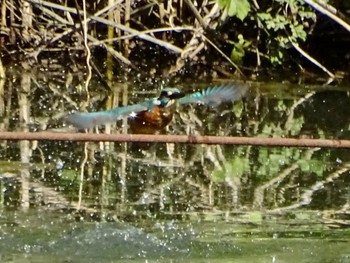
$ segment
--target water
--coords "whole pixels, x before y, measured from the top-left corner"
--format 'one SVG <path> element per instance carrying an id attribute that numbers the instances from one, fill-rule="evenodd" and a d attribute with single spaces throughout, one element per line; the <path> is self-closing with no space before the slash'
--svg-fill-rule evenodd
<path id="1" fill-rule="evenodd" d="M 335 149 L 209 145 L 97 143 L 61 142 L 9 142 L 0 142 L 0 262 L 227 262 L 350 262 L 350 186 L 348 149 Z M 226 104 L 214 109 L 201 106 L 185 107 L 179 111 L 165 133 L 171 134 L 189 134 L 276 137 L 333 138 L 348 139 L 350 87 L 331 87 L 296 85 L 285 83 L 251 83 L 251 90 L 245 99 L 232 105 Z M 83 87 L 79 88 L 84 78 L 80 73 L 48 71 L 44 74 L 20 72 L 15 67 L 8 70 L 7 79 L 3 84 L 0 98 L 1 130 L 38 131 L 48 129 L 66 128 L 60 119 L 67 112 L 85 106 L 90 110 L 104 109 L 125 103 L 133 103 L 156 95 L 163 81 L 113 83 L 111 91 L 107 90 L 94 78 L 90 84 L 90 102 L 86 103 Z M 206 87 L 206 83 L 185 83 L 175 85 L 188 93 Z M 123 120 L 106 129 L 114 133 L 127 133 L 127 123 Z"/>

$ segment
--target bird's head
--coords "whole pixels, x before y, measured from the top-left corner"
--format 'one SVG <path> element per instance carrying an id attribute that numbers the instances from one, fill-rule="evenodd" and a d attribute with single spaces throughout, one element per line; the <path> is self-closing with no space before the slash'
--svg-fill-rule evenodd
<path id="1" fill-rule="evenodd" d="M 181 98 L 185 96 L 185 94 L 181 92 L 176 88 L 166 88 L 162 90 L 158 98 L 160 100 L 165 99 L 163 98 L 172 99 L 177 99 Z"/>
<path id="2" fill-rule="evenodd" d="M 177 99 L 181 98 L 185 96 L 185 94 L 181 92 L 176 88 L 167 88 L 162 90 L 159 96 L 156 100 L 156 101 L 160 107 L 168 107 L 172 105 L 175 101 Z"/>

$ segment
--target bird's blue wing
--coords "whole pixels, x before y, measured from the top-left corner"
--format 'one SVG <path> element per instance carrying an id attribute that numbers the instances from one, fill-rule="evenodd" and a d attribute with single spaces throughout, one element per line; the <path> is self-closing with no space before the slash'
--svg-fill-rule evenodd
<path id="1" fill-rule="evenodd" d="M 194 103 L 207 105 L 210 106 L 216 106 L 224 102 L 240 100 L 248 90 L 248 86 L 244 84 L 234 84 L 230 83 L 228 84 L 224 84 L 208 88 L 202 91 L 197 92 L 179 99 L 179 103 L 184 105 L 185 104 L 194 104 Z"/>
<path id="2" fill-rule="evenodd" d="M 150 109 L 149 108 L 150 100 L 148 100 L 142 103 L 122 107 L 118 107 L 110 110 L 87 113 L 75 112 L 64 117 L 64 121 L 68 124 L 70 124 L 79 129 L 88 129 L 105 124 L 115 122 L 123 117 L 127 116 L 135 112 L 135 113 Z"/>

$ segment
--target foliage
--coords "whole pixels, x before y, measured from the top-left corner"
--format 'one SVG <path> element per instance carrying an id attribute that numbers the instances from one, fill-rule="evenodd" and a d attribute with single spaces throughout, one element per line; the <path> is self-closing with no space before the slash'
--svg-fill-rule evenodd
<path id="1" fill-rule="evenodd" d="M 249 160 L 243 156 L 241 157 L 236 155 L 230 160 L 224 163 L 224 167 L 223 168 L 219 168 L 213 171 L 212 175 L 212 179 L 217 182 L 222 182 L 228 179 L 238 182 L 244 174 L 248 172 L 249 170 Z"/>
<path id="2" fill-rule="evenodd" d="M 249 0 L 218 0 L 218 3 L 221 8 L 230 16 L 236 16 L 241 20 L 243 21 L 247 16 L 250 10 L 250 5 L 248 1 Z"/>
<path id="3" fill-rule="evenodd" d="M 269 35 L 275 37 L 268 40 L 268 45 L 266 46 L 268 50 L 268 57 L 272 63 L 282 63 L 284 56 L 283 50 L 287 50 L 290 46 L 290 42 L 297 43 L 301 41 L 306 41 L 307 37 L 307 31 L 312 30 L 308 22 L 309 21 L 316 21 L 316 15 L 307 9 L 302 3 L 298 5 L 299 1 L 289 0 L 279 0 L 280 3 L 290 9 L 290 13 L 287 13 L 284 8 L 274 13 L 269 10 L 266 12 L 259 12 L 256 17 L 259 28 L 265 31 Z M 292 10 L 297 10 L 295 14 Z"/>
<path id="4" fill-rule="evenodd" d="M 117 64 L 121 70 L 132 74 L 145 72 L 149 75 L 170 77 L 177 74 L 207 76 L 230 73 L 235 70 L 243 75 L 241 68 L 253 68 L 259 70 L 259 67 L 278 66 L 285 62 L 289 50 L 307 40 L 316 23 L 316 15 L 314 10 L 302 0 L 283 0 L 267 1 L 245 0 L 217 0 L 220 9 L 210 1 L 199 2 L 195 6 L 191 0 L 180 6 L 176 1 L 154 1 L 148 0 L 127 2 L 123 5 L 119 5 L 114 1 L 99 1 L 98 5 L 87 4 L 84 9 L 84 3 L 58 0 L 42 1 L 32 1 L 15 1 L 16 5 L 8 5 L 7 1 L 0 2 L 3 15 L 0 43 L 0 54 L 3 61 L 13 59 L 13 52 L 36 61 L 46 58 L 48 47 L 57 50 L 56 54 L 68 55 L 72 58 L 82 58 L 91 52 L 91 64 L 98 63 L 92 67 L 106 69 L 105 75 L 112 77 Z M 345 52 L 344 60 L 348 57 L 348 48 Z M 85 11 L 87 20 L 83 21 Z M 85 26 L 87 30 L 80 30 Z"/>
<path id="5" fill-rule="evenodd" d="M 241 20 L 246 20 L 240 32 L 236 32 L 238 41 L 234 41 L 231 53 L 231 58 L 235 63 L 240 64 L 248 51 L 258 52 L 263 57 L 268 59 L 273 64 L 281 64 L 284 60 L 286 51 L 291 47 L 291 43 L 297 43 L 307 41 L 307 35 L 311 32 L 316 21 L 316 15 L 303 1 L 297 0 L 276 0 L 274 4 L 263 5 L 253 9 L 251 4 L 247 1 L 239 0 L 217 0 L 220 6 L 228 15 L 237 17 Z M 253 35 L 248 38 L 253 39 L 258 39 L 258 41 L 253 41 L 242 37 L 247 34 L 253 28 L 255 29 Z M 235 8 L 237 5 L 242 7 L 239 12 Z"/>
<path id="6" fill-rule="evenodd" d="M 241 64 L 243 59 L 245 55 L 245 49 L 249 47 L 251 45 L 251 41 L 245 40 L 242 34 L 239 34 L 238 37 L 238 42 L 233 42 L 234 46 L 231 52 L 231 57 L 230 55 L 231 60 L 237 64 Z"/>

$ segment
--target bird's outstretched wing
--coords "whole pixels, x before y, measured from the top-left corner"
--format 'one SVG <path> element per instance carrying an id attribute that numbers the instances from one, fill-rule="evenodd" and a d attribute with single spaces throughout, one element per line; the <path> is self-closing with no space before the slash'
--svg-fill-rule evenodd
<path id="1" fill-rule="evenodd" d="M 70 124 L 79 129 L 87 129 L 109 123 L 115 122 L 123 117 L 130 115 L 130 114 L 148 110 L 149 111 L 153 108 L 154 104 L 162 102 L 158 97 L 153 99 L 149 99 L 141 103 L 122 107 L 118 107 L 110 110 L 87 113 L 76 112 L 65 116 L 64 121 L 68 124 Z M 225 84 L 217 86 L 210 87 L 205 90 L 198 92 L 192 94 L 178 99 L 179 103 L 181 105 L 195 103 L 204 104 L 210 106 L 216 106 L 224 102 L 238 100 L 246 93 L 248 86 L 242 84 L 238 85 L 230 84 Z"/>
<path id="2" fill-rule="evenodd" d="M 237 84 L 227 83 L 229 84 L 224 84 L 208 88 L 202 91 L 197 92 L 179 99 L 179 103 L 184 105 L 185 104 L 202 104 L 210 106 L 216 106 L 224 102 L 234 101 L 238 100 L 244 96 L 248 89 L 248 86 L 244 84 Z"/>
<path id="3" fill-rule="evenodd" d="M 75 112 L 64 117 L 64 121 L 68 124 L 70 124 L 79 129 L 88 129 L 105 124 L 115 122 L 123 117 L 127 116 L 133 113 L 137 113 L 146 110 L 148 110 L 151 100 L 147 100 L 141 103 L 122 107 L 118 107 L 110 110 L 104 111 L 93 112 L 89 113 Z"/>

